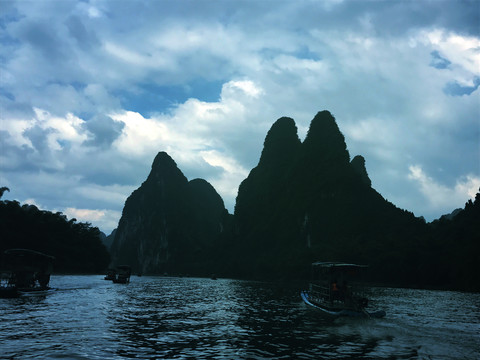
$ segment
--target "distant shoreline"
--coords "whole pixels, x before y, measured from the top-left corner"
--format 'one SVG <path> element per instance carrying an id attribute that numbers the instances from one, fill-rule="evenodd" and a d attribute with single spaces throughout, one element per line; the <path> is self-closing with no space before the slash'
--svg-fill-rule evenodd
<path id="1" fill-rule="evenodd" d="M 389 288 L 411 290 L 443 291 L 447 291 L 463 293 L 480 293 L 480 291 L 471 290 L 457 289 L 446 286 L 426 286 L 398 284 L 390 283 L 372 282 L 364 281 L 366 282 L 361 282 L 363 286 L 375 288 Z M 300 279 L 278 279 L 255 277 L 250 278 L 242 277 L 223 277 L 216 274 L 216 279 L 260 282 L 286 284 L 308 284 L 310 280 Z M 152 273 L 148 274 L 143 274 L 139 276 L 136 274 L 132 274 L 133 277 L 148 277 L 171 278 L 187 278 L 210 279 L 212 278 L 210 276 L 190 275 L 175 275 L 155 274 Z M 73 272 L 54 272 L 51 276 L 95 276 L 104 277 L 106 273 L 91 273 L 81 272 L 77 273 Z"/>

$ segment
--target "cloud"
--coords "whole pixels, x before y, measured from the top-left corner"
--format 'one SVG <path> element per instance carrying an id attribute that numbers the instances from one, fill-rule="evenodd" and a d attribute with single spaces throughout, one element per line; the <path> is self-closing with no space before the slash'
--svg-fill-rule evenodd
<path id="1" fill-rule="evenodd" d="M 466 85 L 462 85 L 455 81 L 456 82 L 448 82 L 444 88 L 444 92 L 448 95 L 456 96 L 469 95 L 476 91 L 480 85 L 480 77 L 476 77 L 473 79 L 473 83 L 474 84 L 465 86 Z"/>
<path id="2" fill-rule="evenodd" d="M 146 119 L 140 113 L 126 112 L 110 115 L 117 122 L 123 124 L 122 134 L 115 140 L 113 146 L 126 157 L 148 158 L 153 159 L 158 151 L 167 151 L 175 160 L 180 168 L 190 179 L 198 177 L 203 174 L 207 181 L 211 182 L 224 199 L 228 207 L 232 212 L 237 189 L 240 183 L 248 174 L 248 170 L 237 160 L 239 151 L 244 151 L 243 147 L 237 148 L 238 144 L 229 140 L 241 133 L 245 133 L 245 127 L 251 126 L 244 121 L 252 116 L 251 112 L 254 108 L 254 115 L 257 115 L 258 98 L 262 96 L 263 90 L 250 80 L 243 79 L 231 81 L 224 84 L 218 102 L 205 102 L 194 99 L 190 99 L 174 108 L 170 113 L 158 114 Z"/>
<path id="3" fill-rule="evenodd" d="M 468 36 L 463 36 L 459 34 L 449 32 L 442 30 L 434 30 L 432 31 L 426 31 L 423 33 L 424 41 L 433 45 L 443 53 L 454 64 L 463 68 L 471 73 L 475 73 L 479 71 L 480 63 L 480 40 L 478 37 Z"/>
<path id="4" fill-rule="evenodd" d="M 92 134 L 92 138 L 85 142 L 85 145 L 89 145 L 101 147 L 109 147 L 120 135 L 123 129 L 124 124 L 115 121 L 109 117 L 105 115 L 97 115 L 88 121 L 83 124 L 85 129 L 91 134 Z"/>
<path id="5" fill-rule="evenodd" d="M 66 25 L 70 34 L 76 41 L 79 47 L 86 51 L 90 50 L 95 47 L 100 45 L 100 41 L 94 32 L 88 30 L 82 21 L 80 17 L 72 15 L 65 21 L 65 25 Z"/>
<path id="6" fill-rule="evenodd" d="M 453 187 L 449 187 L 441 184 L 425 173 L 420 165 L 411 165 L 409 168 L 408 178 L 419 186 L 419 190 L 423 196 L 423 198 L 427 202 L 423 205 L 425 213 L 426 212 L 433 210 L 431 209 L 444 211 L 444 213 L 449 213 L 454 209 L 452 206 L 459 208 L 463 208 L 467 198 L 468 199 L 475 198 L 476 193 L 480 191 L 480 177 L 472 174 L 466 175 L 458 179 Z"/>
<path id="7" fill-rule="evenodd" d="M 219 176 L 210 179 L 211 183 L 214 187 L 221 195 L 224 200 L 226 207 L 233 213 L 235 203 L 234 200 L 237 195 L 237 189 L 241 182 L 248 176 L 249 170 L 242 166 L 235 158 L 226 156 L 218 151 L 212 150 L 208 151 L 202 151 L 200 155 L 206 163 L 212 166 L 221 168 L 222 170 Z"/>
<path id="8" fill-rule="evenodd" d="M 116 228 L 118 225 L 118 220 L 121 216 L 121 212 L 103 209 L 102 210 L 94 209 L 96 210 L 86 209 L 67 208 L 62 212 L 70 219 L 74 218 L 81 222 L 87 222 L 92 223 L 96 226 L 107 231 L 106 235 L 110 234 L 112 229 Z"/>
<path id="9" fill-rule="evenodd" d="M 441 56 L 437 50 L 431 52 L 432 59 L 430 65 L 438 69 L 444 69 L 448 68 L 451 64 L 451 62 L 447 59 Z"/>
<path id="10" fill-rule="evenodd" d="M 186 0 L 181 3 L 141 1 L 134 2 L 25 2 L 5 3 L 0 20 L 0 108 L 0 181 L 13 191 L 5 196 L 33 200 L 49 209 L 88 209 L 93 219 L 97 211 L 118 215 L 128 194 L 145 180 L 157 151 L 167 151 L 189 179 L 203 177 L 214 185 L 232 211 L 238 184 L 258 162 L 266 132 L 281 115 L 295 118 L 300 134 L 303 138 L 316 111 L 329 109 L 336 117 L 351 155 L 363 154 L 374 187 L 395 204 L 431 219 L 445 213 L 449 193 L 452 208 L 459 206 L 459 197 L 471 195 L 457 187 L 479 176 L 480 52 L 479 17 L 475 2 L 427 2 L 421 6 L 413 2 L 279 1 L 274 8 L 269 2 L 199 2 Z M 419 201 L 420 179 L 443 195 L 426 206 Z M 411 164 L 422 164 L 420 173 L 408 170 Z"/>
<path id="11" fill-rule="evenodd" d="M 76 156 L 80 156 L 86 152 L 81 146 L 88 137 L 88 135 L 82 127 L 84 121 L 70 113 L 63 118 L 51 115 L 50 113 L 41 109 L 33 108 L 35 116 L 29 119 L 8 119 L 0 122 L 0 131 L 3 131 L 6 135 L 2 143 L 3 157 L 8 158 L 7 163 L 10 170 L 16 167 L 20 170 L 29 167 L 31 170 L 36 169 L 41 169 L 45 171 L 62 171 Z"/>

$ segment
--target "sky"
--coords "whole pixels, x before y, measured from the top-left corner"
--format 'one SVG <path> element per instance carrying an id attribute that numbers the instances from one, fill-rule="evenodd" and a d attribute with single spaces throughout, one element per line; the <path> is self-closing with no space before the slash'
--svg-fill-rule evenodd
<path id="1" fill-rule="evenodd" d="M 480 1 L 349 1 L 345 0 L 253 1 L 201 0 L 191 1 L 10 1 L 0 0 L 0 185 L 10 189 L 1 200 L 14 200 L 91 223 L 108 235 L 117 225 L 126 199 L 148 177 L 155 154 L 165 150 L 188 179 L 203 178 L 210 182 L 222 197 L 229 212 L 233 212 L 239 184 L 258 163 L 267 131 L 278 118 L 286 116 L 294 118 L 302 141 L 316 112 L 327 109 L 335 116 L 351 157 L 363 155 L 372 185 L 385 199 L 430 221 L 465 205 L 466 200 L 474 198 L 480 187 Z"/>

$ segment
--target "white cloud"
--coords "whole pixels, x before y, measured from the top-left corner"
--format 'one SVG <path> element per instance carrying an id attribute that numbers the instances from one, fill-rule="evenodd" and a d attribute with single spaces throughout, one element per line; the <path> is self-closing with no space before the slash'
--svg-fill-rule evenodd
<path id="1" fill-rule="evenodd" d="M 94 18 L 98 18 L 102 16 L 102 15 L 99 9 L 95 7 L 92 6 L 88 8 L 88 13 L 89 17 Z"/>
<path id="2" fill-rule="evenodd" d="M 245 118 L 251 116 L 251 109 L 248 105 L 259 106 L 258 98 L 264 92 L 252 81 L 246 80 L 228 82 L 223 85 L 219 102 L 205 102 L 192 98 L 174 108 L 168 113 L 162 113 L 146 118 L 138 113 L 130 111 L 110 114 L 113 119 L 125 124 L 121 135 L 113 145 L 124 153 L 140 156 L 162 148 L 177 148 L 183 152 L 191 152 L 215 146 L 229 146 L 220 136 L 225 133 L 234 132 L 249 124 L 244 123 Z"/>
<path id="3" fill-rule="evenodd" d="M 143 70 L 153 69 L 174 70 L 175 65 L 174 64 L 173 59 L 170 59 L 164 54 L 156 52 L 155 54 L 142 54 L 134 51 L 130 49 L 124 47 L 118 44 L 108 42 L 104 45 L 106 51 L 113 56 L 126 63 L 132 66 L 143 68 Z"/>
<path id="4" fill-rule="evenodd" d="M 425 173 L 420 165 L 411 165 L 409 168 L 408 178 L 418 184 L 420 192 L 424 195 L 424 199 L 428 202 L 424 205 L 425 211 L 433 211 L 447 213 L 458 207 L 463 208 L 467 199 L 474 199 L 476 194 L 479 190 L 480 186 L 480 177 L 471 174 L 458 178 L 453 188 L 441 184 Z"/>
<path id="5" fill-rule="evenodd" d="M 64 212 L 65 212 L 65 214 L 71 218 L 75 218 L 78 220 L 83 221 L 88 219 L 90 221 L 97 221 L 101 219 L 105 216 L 105 211 L 103 210 L 78 209 L 75 208 L 66 208 Z"/>
<path id="6" fill-rule="evenodd" d="M 231 97 L 234 95 L 240 96 L 245 95 L 249 97 L 258 98 L 264 91 L 256 85 L 253 81 L 249 80 L 239 80 L 237 81 L 231 81 L 225 84 L 222 89 L 222 99 Z M 240 89 L 240 93 L 236 91 Z"/>
<path id="7" fill-rule="evenodd" d="M 19 147 L 23 145 L 33 147 L 33 146 L 30 140 L 24 137 L 23 132 L 32 126 L 32 120 L 13 118 L 9 118 L 7 119 L 2 119 L 0 122 L 0 131 L 4 131 L 9 134 L 9 138 L 2 138 L 2 143 L 4 144 L 8 142 L 12 145 Z"/>
<path id="8" fill-rule="evenodd" d="M 203 176 L 217 189 L 232 212 L 234 202 L 239 184 L 248 175 L 248 171 L 236 158 L 235 149 L 229 141 L 232 137 L 245 132 L 245 127 L 250 127 L 251 123 L 246 121 L 252 116 L 252 110 L 256 111 L 261 103 L 257 101 L 264 91 L 251 80 L 244 79 L 231 81 L 223 84 L 219 102 L 203 102 L 196 99 L 189 99 L 185 103 L 180 104 L 169 113 L 158 114 L 149 118 L 144 118 L 140 113 L 129 112 L 110 114 L 113 119 L 125 124 L 121 136 L 115 141 L 114 146 L 127 157 L 146 157 L 153 159 L 157 152 L 163 150 L 167 151 L 177 163 L 180 169 L 194 177 L 204 173 L 203 167 L 217 168 L 221 172 L 216 176 Z"/>
<path id="9" fill-rule="evenodd" d="M 199 152 L 202 157 L 209 165 L 222 168 L 223 171 L 219 177 L 208 179 L 217 191 L 223 198 L 228 208 L 233 212 L 234 199 L 236 198 L 238 186 L 248 175 L 249 169 L 244 168 L 236 159 L 227 156 L 215 150 L 208 151 Z"/>
<path id="10" fill-rule="evenodd" d="M 121 215 L 121 211 L 115 211 L 104 209 L 100 210 L 96 209 L 85 209 L 69 208 L 65 208 L 63 212 L 70 220 L 74 218 L 81 222 L 88 222 L 102 230 L 108 235 L 118 226 L 118 221 Z"/>
<path id="11" fill-rule="evenodd" d="M 433 46 L 441 52 L 448 60 L 464 69 L 469 73 L 476 74 L 480 74 L 480 39 L 472 36 L 463 36 L 459 34 L 449 32 L 442 29 L 433 30 L 421 32 L 418 36 L 419 40 Z"/>
<path id="12" fill-rule="evenodd" d="M 82 126 L 84 121 L 78 117 L 70 113 L 63 117 L 54 116 L 47 111 L 37 108 L 33 108 L 35 116 L 29 119 L 8 118 L 0 122 L 0 130 L 6 132 L 9 136 L 4 141 L 9 144 L 20 148 L 26 146 L 36 151 L 39 155 L 48 157 L 50 152 L 58 152 L 67 147 L 74 147 L 78 149 L 84 141 L 88 139 L 88 135 Z M 40 144 L 47 144 L 45 147 Z"/>
<path id="13" fill-rule="evenodd" d="M 354 122 L 348 122 L 341 130 L 348 138 L 348 139 L 360 144 L 365 144 L 375 156 L 385 162 L 399 160 L 399 151 L 402 151 L 398 147 L 397 138 L 402 131 L 402 125 L 393 119 L 389 118 L 369 118 L 365 119 L 359 119 Z"/>
<path id="14" fill-rule="evenodd" d="M 113 206 L 117 207 L 122 206 L 125 202 L 127 197 L 135 190 L 136 186 L 120 185 L 116 184 L 103 186 L 96 184 L 87 183 L 81 184 L 71 190 L 75 195 L 80 197 L 86 200 L 93 200 L 94 203 Z"/>
<path id="15" fill-rule="evenodd" d="M 40 109 L 34 108 L 35 113 L 37 118 L 35 122 L 37 124 L 44 130 L 52 130 L 47 137 L 51 150 L 60 150 L 62 147 L 59 141 L 68 141 L 72 143 L 80 144 L 87 139 L 87 134 L 85 134 L 82 128 L 83 120 L 70 113 L 64 118 L 54 117 L 49 113 Z"/>
<path id="16" fill-rule="evenodd" d="M 16 198 L 23 204 L 32 204 L 43 210 L 54 212 L 62 211 L 69 219 L 75 218 L 79 221 L 91 223 L 108 234 L 117 227 L 121 214 L 121 210 L 127 198 L 138 185 L 130 186 L 113 185 L 107 186 L 82 182 L 82 178 L 69 176 L 61 173 L 53 174 L 42 172 L 36 174 L 23 173 L 11 184 L 2 180 L 12 191 L 3 198 Z M 50 199 L 60 197 L 52 203 Z M 72 206 L 73 203 L 80 207 Z M 33 197 L 24 197 L 26 196 L 33 195 Z M 93 206 L 88 208 L 85 206 Z"/>
<path id="17" fill-rule="evenodd" d="M 60 6 L 54 2 L 14 3 L 5 10 L 15 16 L 7 17 L 2 32 L 0 79 L 1 180 L 22 198 L 34 199 L 48 208 L 99 209 L 107 214 L 119 214 L 126 196 L 143 181 L 157 152 L 166 150 L 189 178 L 202 177 L 212 183 L 232 210 L 238 184 L 257 163 L 265 136 L 272 123 L 281 116 L 293 117 L 303 138 L 316 111 L 328 109 L 335 115 L 352 156 L 362 154 L 374 186 L 383 195 L 403 207 L 430 218 L 441 215 L 440 209 L 457 207 L 480 176 L 478 147 L 479 139 L 480 90 L 461 96 L 446 95 L 443 90 L 449 82 L 471 87 L 480 70 L 480 42 L 467 5 L 430 2 L 420 9 L 407 2 L 397 4 L 395 11 L 376 2 L 361 2 L 353 6 L 332 0 L 327 2 L 280 2 L 273 8 L 265 2 L 204 2 L 201 7 L 192 7 L 190 2 L 180 8 L 164 2 L 140 2 L 119 5 L 115 2 L 66 2 Z M 204 81 L 224 84 L 214 100 L 201 92 Z M 167 105 L 145 109 L 143 94 L 166 100 Z M 430 66 L 434 51 L 450 62 L 448 68 L 441 69 Z M 430 199 L 424 207 L 416 201 L 418 194 L 413 187 L 420 184 Z M 411 168 L 410 180 L 400 172 L 416 163 L 422 163 L 422 168 Z M 178 94 L 178 88 L 191 88 L 190 99 Z M 60 192 L 71 194 L 65 199 Z"/>
<path id="18" fill-rule="evenodd" d="M 153 119 L 146 119 L 141 114 L 129 111 L 118 114 L 110 114 L 112 119 L 123 122 L 125 126 L 120 137 L 112 144 L 121 152 L 127 156 L 140 156 L 148 154 L 162 143 L 162 140 L 167 141 L 172 137 L 167 127 L 163 124 Z"/>

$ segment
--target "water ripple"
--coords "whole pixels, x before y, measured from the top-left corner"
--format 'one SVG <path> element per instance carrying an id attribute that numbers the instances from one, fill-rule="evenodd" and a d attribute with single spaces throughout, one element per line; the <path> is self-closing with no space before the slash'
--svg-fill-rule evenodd
<path id="1" fill-rule="evenodd" d="M 215 281 L 207 279 L 154 277 L 134 277 L 129 285 L 112 284 L 97 276 L 53 276 L 50 284 L 57 289 L 46 296 L 34 296 L 15 299 L 0 299 L 1 328 L 0 333 L 0 358 L 105 359 L 141 358 L 146 359 L 213 359 L 309 359 L 328 358 L 399 359 L 438 358 L 443 359 L 480 358 L 480 294 L 400 289 L 372 289 L 372 303 L 386 310 L 388 316 L 383 319 L 341 319 L 328 321 L 302 303 L 298 293 L 303 285 L 295 284 L 290 285 L 221 279 Z"/>

